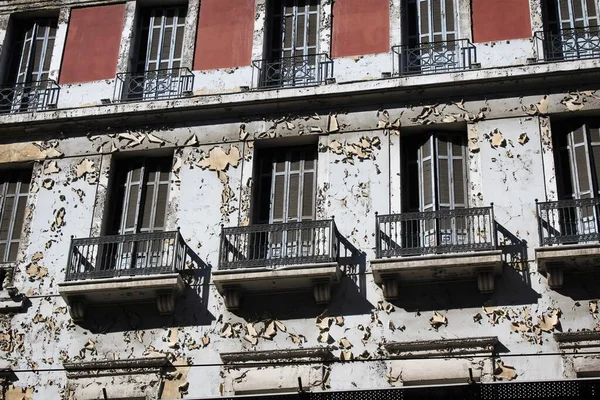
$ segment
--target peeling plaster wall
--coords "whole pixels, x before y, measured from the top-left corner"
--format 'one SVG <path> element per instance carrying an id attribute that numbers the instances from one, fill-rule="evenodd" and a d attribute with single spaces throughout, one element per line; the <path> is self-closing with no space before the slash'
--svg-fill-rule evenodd
<path id="1" fill-rule="evenodd" d="M 130 393 L 147 393 L 150 398 L 197 398 L 258 389 L 267 382 L 276 387 L 289 388 L 292 377 L 303 376 L 311 390 L 340 390 L 397 387 L 429 377 L 436 380 L 461 379 L 469 365 L 483 382 L 505 379 L 549 380 L 575 376 L 577 365 L 592 366 L 598 360 L 584 356 L 564 360 L 552 335 L 555 331 L 600 330 L 598 277 L 581 282 L 575 294 L 550 290 L 533 257 L 538 238 L 534 199 L 551 200 L 557 197 L 550 119 L 600 114 L 600 91 L 590 90 L 545 92 L 543 85 L 529 92 L 489 96 L 486 92 L 460 101 L 451 92 L 429 103 L 420 96 L 429 85 L 444 84 L 457 88 L 472 80 L 598 67 L 598 60 L 431 76 L 375 81 L 391 68 L 391 56 L 384 54 L 335 60 L 338 83 L 372 78 L 374 82 L 208 96 L 165 102 L 151 102 L 3 116 L 6 121 L 45 122 L 122 112 L 115 125 L 53 134 L 54 140 L 31 139 L 25 134 L 8 138 L 0 144 L 0 167 L 27 166 L 33 168 L 33 179 L 14 282 L 16 289 L 27 297 L 28 306 L 18 313 L 0 314 L 0 357 L 16 370 L 59 369 L 66 363 L 166 356 L 175 366 L 162 375 L 134 375 L 100 382 L 125 384 Z M 498 238 L 505 262 L 493 295 L 478 294 L 474 281 L 402 286 L 401 300 L 384 302 L 381 289 L 373 280 L 371 265 L 375 249 L 375 215 L 401 212 L 401 146 L 407 134 L 445 129 L 461 129 L 468 140 L 469 206 L 486 206 L 494 201 L 496 221 L 505 229 Z M 318 146 L 316 210 L 318 218 L 333 218 L 346 241 L 342 246 L 342 276 L 327 307 L 315 305 L 311 294 L 302 292 L 247 296 L 241 311 L 229 312 L 211 280 L 211 272 L 217 270 L 221 226 L 246 225 L 251 221 L 253 174 L 256 150 L 275 138 L 285 145 L 305 140 Z M 149 304 L 95 307 L 82 325 L 73 322 L 56 286 L 64 280 L 71 235 L 81 238 L 102 235 L 114 157 L 138 157 L 156 151 L 173 152 L 174 158 L 166 224 L 168 229 L 180 228 L 182 236 L 200 260 L 188 260 L 193 272 L 172 316 L 161 316 Z M 490 356 L 479 362 L 449 356 L 437 361 L 387 359 L 384 343 L 440 340 L 475 336 L 496 336 L 512 357 Z M 311 348 L 329 344 L 334 362 L 318 371 L 304 367 L 266 368 L 245 373 L 245 368 L 221 366 L 221 353 Z M 19 380 L 8 387 L 8 398 L 69 399 L 84 395 L 97 396 L 99 387 L 68 378 L 64 371 L 29 373 L 17 372 Z M 528 39 L 477 45 L 482 66 L 525 64 L 534 46 Z M 248 68 L 196 72 L 195 94 L 233 91 L 250 84 L 253 72 Z M 354 109 L 319 102 L 323 97 L 353 95 L 352 90 L 384 92 L 401 86 L 418 87 L 411 99 L 383 105 L 375 101 Z M 99 104 L 101 98 L 112 98 L 114 83 L 110 80 L 63 86 L 59 107 Z M 196 117 L 170 124 L 160 121 L 163 109 L 193 107 L 195 112 L 219 103 L 229 111 L 226 119 Z M 307 100 L 300 111 L 242 115 L 236 107 L 255 101 L 278 101 L 283 106 L 293 97 Z M 256 2 L 252 59 L 261 57 L 264 40 L 264 1 Z M 390 1 L 391 43 L 398 42 L 399 0 Z M 128 115 L 150 113 L 146 124 L 127 129 Z M 125 36 L 134 24 L 135 2 L 127 3 Z M 130 51 L 127 37 L 121 45 L 119 67 L 126 68 Z M 165 384 L 161 395 L 156 389 L 156 378 Z M 320 32 L 322 43 L 329 41 L 326 30 Z M 6 32 L 0 20 L 0 40 Z M 326 6 L 322 18 L 330 18 Z"/>
<path id="2" fill-rule="evenodd" d="M 514 327 L 539 325 L 538 317 L 551 318 L 554 309 L 560 309 L 562 330 L 595 329 L 599 324 L 587 301 L 596 301 L 591 287 L 589 299 L 576 300 L 548 289 L 544 277 L 538 273 L 532 252 L 538 241 L 533 199 L 552 195 L 553 160 L 545 122 L 549 113 L 577 112 L 580 104 L 587 110 L 600 110 L 594 92 L 581 92 L 416 106 L 391 105 L 385 110 L 374 108 L 333 113 L 308 113 L 152 129 L 142 128 L 111 133 L 92 132 L 86 137 L 63 138 L 51 143 L 19 143 L 2 148 L 3 162 L 39 160 L 35 170 L 26 235 L 14 285 L 30 299 L 29 308 L 6 319 L 7 346 L 0 337 L 2 355 L 15 369 L 60 368 L 64 362 L 134 358 L 165 354 L 174 361 L 185 360 L 174 374 L 162 378 L 167 382 L 162 397 L 201 397 L 257 389 L 243 368 L 224 374 L 222 366 L 187 368 L 190 363 L 220 364 L 221 352 L 286 349 L 334 344 L 333 356 L 375 360 L 363 363 L 332 363 L 325 382 L 307 376 L 313 390 L 390 387 L 418 381 L 417 370 L 436 371 L 436 379 L 459 379 L 466 364 L 451 357 L 437 365 L 414 361 L 376 361 L 383 353 L 382 342 L 432 340 L 450 337 L 495 336 L 514 354 L 559 351 L 550 331 L 522 332 Z M 84 326 L 72 323 L 63 300 L 57 294 L 57 284 L 63 280 L 70 237 L 96 236 L 101 232 L 113 153 L 135 156 L 141 150 L 171 148 L 175 154 L 167 224 L 171 230 L 179 226 L 184 239 L 208 268 L 217 269 L 220 227 L 249 223 L 251 204 L 252 167 L 257 143 L 274 138 L 290 139 L 313 135 L 318 143 L 317 213 L 320 219 L 334 217 L 339 230 L 348 241 L 343 250 L 345 274 L 324 316 L 338 317 L 327 323 L 317 318 L 325 310 L 313 304 L 309 294 L 278 294 L 247 297 L 251 313 L 231 313 L 224 308 L 223 302 L 205 273 L 192 277 L 173 317 L 160 317 L 148 306 L 97 307 Z M 404 287 L 402 301 L 391 303 L 382 301 L 381 289 L 373 283 L 369 262 L 374 256 L 374 213 L 397 212 L 400 208 L 401 141 L 406 128 L 426 130 L 427 125 L 437 129 L 460 123 L 469 139 L 470 204 L 485 205 L 494 200 L 497 221 L 515 237 L 500 240 L 506 248 L 506 265 L 493 296 L 478 295 L 473 282 Z M 473 366 L 483 382 L 516 370 L 517 380 L 560 379 L 564 370 L 561 356 L 529 357 L 510 357 L 499 370 L 496 357 Z M 62 373 L 20 374 L 12 393 L 30 390 L 32 398 L 69 398 L 69 393 L 85 393 Z M 287 387 L 288 377 L 304 373 L 295 367 L 260 371 L 272 385 Z M 518 258 L 502 240 L 527 242 L 525 257 Z M 136 390 L 148 383 L 145 375 L 128 378 L 125 384 Z M 346 253 L 354 247 L 360 255 Z"/>

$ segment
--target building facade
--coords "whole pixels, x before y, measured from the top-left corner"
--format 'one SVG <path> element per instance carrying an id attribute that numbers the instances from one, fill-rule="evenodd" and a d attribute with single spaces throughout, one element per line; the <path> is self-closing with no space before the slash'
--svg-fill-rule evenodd
<path id="1" fill-rule="evenodd" d="M 600 91 L 600 1 L 594 0 L 23 0 L 0 2 L 0 376 L 3 399 L 157 399 L 279 395 L 300 391 L 302 396 L 370 390 L 353 398 L 396 398 L 409 387 L 490 388 L 500 382 L 563 382 L 544 392 L 548 396 L 593 396 L 600 373 Z"/>

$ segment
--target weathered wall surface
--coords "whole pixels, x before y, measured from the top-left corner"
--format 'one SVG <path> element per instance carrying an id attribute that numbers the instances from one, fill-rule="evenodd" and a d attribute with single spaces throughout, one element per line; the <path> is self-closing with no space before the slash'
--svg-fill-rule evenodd
<path id="1" fill-rule="evenodd" d="M 261 58 L 264 36 L 264 1 L 237 3 L 203 0 L 199 19 L 194 96 L 179 100 L 100 105 L 100 100 L 112 98 L 115 76 L 96 77 L 94 67 L 70 73 L 73 81 L 98 79 L 94 82 L 63 84 L 58 110 L 0 116 L 3 128 L 24 123 L 23 134 L 4 137 L 0 145 L 0 167 L 33 167 L 34 175 L 14 285 L 27 299 L 23 311 L 0 315 L 0 359 L 7 360 L 19 379 L 7 388 L 8 398 L 45 399 L 100 399 L 103 386 L 110 396 L 146 396 L 150 399 L 215 396 L 269 389 L 295 389 L 298 375 L 310 390 L 381 388 L 420 383 L 422 379 L 463 381 L 470 367 L 481 381 L 576 378 L 575 364 L 598 362 L 585 354 L 574 360 L 564 360 L 552 335 L 557 331 L 599 330 L 600 277 L 576 278 L 566 291 L 550 290 L 534 259 L 538 233 L 534 199 L 556 199 L 551 119 L 600 115 L 600 94 L 595 87 L 546 93 L 541 83 L 521 94 L 518 79 L 576 69 L 584 71 L 599 67 L 596 60 L 522 66 L 535 52 L 531 39 L 514 39 L 514 30 L 496 26 L 490 41 L 477 44 L 482 71 L 381 80 L 381 72 L 392 72 L 392 60 L 379 25 L 367 28 L 377 40 L 370 42 L 356 29 L 357 42 L 345 42 L 334 61 L 338 83 L 316 87 L 244 92 L 239 87 L 252 85 L 251 57 Z M 371 264 L 375 254 L 375 215 L 401 212 L 402 144 L 407 135 L 449 129 L 462 131 L 469 141 L 468 179 L 470 207 L 494 204 L 504 265 L 493 294 L 480 295 L 473 281 L 402 286 L 399 300 L 384 302 L 381 289 L 373 280 Z M 328 306 L 317 306 L 310 292 L 272 293 L 244 297 L 240 311 L 228 312 L 210 277 L 217 270 L 221 228 L 249 224 L 253 205 L 251 196 L 256 149 L 276 141 L 282 146 L 305 141 L 318 147 L 316 214 L 321 219 L 334 218 L 343 239 L 341 255 L 342 277 Z M 153 304 L 91 307 L 83 323 L 73 322 L 56 286 L 64 281 L 70 237 L 99 236 L 102 231 L 114 157 L 139 157 L 156 152 L 174 155 L 166 225 L 170 229 L 177 229 L 198 258 L 188 260 L 193 272 L 172 316 L 159 316 Z M 384 343 L 497 335 L 503 351 L 478 361 L 449 357 L 438 360 L 390 360 Z M 312 358 L 300 367 L 284 357 L 285 366 L 234 368 L 223 365 L 221 353 L 303 349 L 329 345 L 334 361 L 326 365 Z M 133 375 L 127 372 L 97 379 L 68 377 L 63 365 L 72 362 L 128 360 L 165 355 L 174 366 L 163 376 L 155 371 Z M 398 0 L 394 0 L 384 12 L 384 1 L 347 2 L 359 8 L 368 4 L 374 22 L 389 16 L 390 38 L 397 37 Z M 493 94 L 484 88 L 459 100 L 469 82 L 488 82 L 503 75 L 513 89 Z M 346 3 L 335 2 L 333 22 L 326 2 L 320 39 L 336 47 L 336 9 Z M 35 141 L 28 136 L 35 123 L 50 124 L 56 121 L 79 121 L 66 129 L 38 127 Z M 122 36 L 126 38 L 135 24 L 135 3 L 129 1 Z M 266 113 L 261 105 L 284 107 L 295 98 L 298 110 Z M 253 39 L 237 53 L 230 51 L 243 31 Z M 63 67 L 79 42 L 69 34 Z M 130 46 L 120 48 L 119 66 L 128 64 Z M 91 128 L 92 121 L 115 114 L 102 128 Z M 166 111 L 183 115 L 168 124 L 161 119 Z M 44 7 L 66 6 L 74 2 L 56 0 L 43 3 Z M 484 1 L 476 1 L 473 8 L 480 23 Z M 354 98 L 359 106 L 337 106 L 335 102 Z M 219 111 L 222 118 L 200 113 L 207 107 Z M 381 93 L 369 103 L 361 100 L 361 94 Z M 348 28 L 358 17 L 346 7 Z M 447 90 L 430 94 L 431 87 L 444 84 Z M 392 89 L 402 100 L 382 96 Z M 381 53 L 355 56 L 356 49 Z M 70 20 L 79 21 L 78 10 L 71 10 Z M 1 12 L 16 6 L 1 2 Z M 6 35 L 5 18 L 0 37 Z M 495 70 L 494 66 L 520 66 Z"/>
<path id="2" fill-rule="evenodd" d="M 311 390 L 389 387 L 418 382 L 421 375 L 437 379 L 460 379 L 470 367 L 483 382 L 515 376 L 517 380 L 556 379 L 574 375 L 559 356 L 518 356 L 522 354 L 558 352 L 552 335 L 559 327 L 564 330 L 598 329 L 597 299 L 600 295 L 592 277 L 578 293 L 561 293 L 548 289 L 544 276 L 537 272 L 533 249 L 538 245 L 534 199 L 552 195 L 553 168 L 546 115 L 600 110 L 594 91 L 588 91 L 575 99 L 564 93 L 408 107 L 393 105 L 380 109 L 316 112 L 196 125 L 120 131 L 35 143 L 24 141 L 3 148 L 4 161 L 23 162 L 37 160 L 29 206 L 27 233 L 14 284 L 32 303 L 23 312 L 3 317 L 2 356 L 16 370 L 56 368 L 58 372 L 20 373 L 10 393 L 39 398 L 101 396 L 101 385 L 66 377 L 61 367 L 68 362 L 138 358 L 164 354 L 180 367 L 166 381 L 165 391 L 159 396 L 157 379 L 137 374 L 104 381 L 110 391 L 117 381 L 133 395 L 143 388 L 150 398 L 173 398 L 186 393 L 194 397 L 247 392 L 268 387 L 293 388 L 299 375 Z M 391 303 L 382 301 L 381 289 L 371 280 L 370 263 L 374 256 L 374 213 L 397 212 L 402 139 L 408 131 L 455 127 L 458 122 L 469 139 L 469 196 L 472 206 L 495 203 L 496 219 L 501 228 L 500 243 L 506 262 L 493 295 L 479 295 L 473 281 L 403 286 L 401 298 Z M 228 312 L 210 280 L 210 270 L 217 270 L 220 225 L 235 226 L 249 223 L 254 152 L 256 144 L 276 138 L 289 139 L 313 135 L 319 149 L 317 211 L 319 218 L 333 218 L 346 241 L 341 252 L 344 275 L 327 308 L 315 305 L 309 292 L 247 296 L 240 312 Z M 201 261 L 172 317 L 158 315 L 153 307 L 132 304 L 92 308 L 83 324 L 74 324 L 57 292 L 57 284 L 63 281 L 70 237 L 90 237 L 101 223 L 110 169 L 110 154 L 138 156 L 148 149 L 173 149 L 174 157 L 168 226 L 181 228 L 183 237 Z M 476 364 L 450 358 L 438 361 L 388 361 L 382 343 L 496 335 L 512 356 L 503 360 L 502 353 Z M 331 344 L 334 357 L 350 360 L 335 362 L 326 368 L 317 362 L 309 368 L 289 366 L 248 370 L 214 366 L 186 367 L 191 364 L 221 364 L 221 352 L 307 348 Z M 354 364 L 351 359 L 372 359 Z"/>

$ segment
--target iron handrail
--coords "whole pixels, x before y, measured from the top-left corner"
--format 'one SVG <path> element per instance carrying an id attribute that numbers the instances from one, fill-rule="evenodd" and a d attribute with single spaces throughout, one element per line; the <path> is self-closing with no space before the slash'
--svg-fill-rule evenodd
<path id="1" fill-rule="evenodd" d="M 114 101 L 128 101 L 161 100 L 179 98 L 193 94 L 194 74 L 188 67 L 182 67 L 180 68 L 160 69 L 135 73 L 131 72 L 123 73 L 117 73 L 114 94 Z"/>
<path id="2" fill-rule="evenodd" d="M 314 85 L 318 85 L 324 83 L 333 77 L 333 60 L 325 53 L 318 53 L 309 55 L 291 56 L 267 59 L 254 60 L 252 63 L 253 69 L 253 77 L 252 81 L 255 88 L 294 87 Z"/>
<path id="3" fill-rule="evenodd" d="M 590 198 L 586 199 L 571 199 L 543 202 L 536 201 L 536 208 L 538 224 L 539 242 L 540 246 L 548 246 L 562 244 L 572 244 L 596 242 L 600 241 L 600 198 Z"/>
<path id="4" fill-rule="evenodd" d="M 495 250 L 497 246 L 497 236 L 495 224 L 493 205 L 488 207 L 464 208 L 418 212 L 408 212 L 397 214 L 380 215 L 376 213 L 376 258 L 383 258 L 432 254 L 457 253 L 474 251 Z"/>
<path id="5" fill-rule="evenodd" d="M 18 83 L 10 85 L 5 85 L 0 87 L 0 113 L 9 113 L 30 112 L 43 111 L 49 109 L 53 109 L 57 107 L 58 99 L 60 87 L 55 80 L 46 80 Z"/>
<path id="6" fill-rule="evenodd" d="M 536 31 L 534 35 L 538 57 L 546 61 L 554 61 L 583 59 L 600 57 L 600 26 L 587 26 L 572 28 L 562 29 L 555 31 L 546 30 L 544 31 Z"/>
<path id="7" fill-rule="evenodd" d="M 70 281 L 128 276 L 145 275 L 177 272 L 182 271 L 185 267 L 186 250 L 187 246 L 179 231 L 170 231 L 168 232 L 157 232 L 141 233 L 84 238 L 72 238 L 70 246 L 68 263 L 65 280 Z"/>
<path id="8" fill-rule="evenodd" d="M 477 62 L 476 47 L 467 39 L 458 39 L 454 40 L 440 41 L 425 43 L 421 43 L 417 45 L 397 45 L 392 47 L 393 60 L 393 74 L 402 76 L 407 75 L 442 73 L 471 69 Z"/>
<path id="9" fill-rule="evenodd" d="M 219 269 L 237 269 L 259 267 L 275 267 L 291 265 L 304 265 L 335 262 L 339 259 L 339 235 L 334 220 L 324 220 L 250 225 L 235 227 L 222 227 L 219 257 Z"/>

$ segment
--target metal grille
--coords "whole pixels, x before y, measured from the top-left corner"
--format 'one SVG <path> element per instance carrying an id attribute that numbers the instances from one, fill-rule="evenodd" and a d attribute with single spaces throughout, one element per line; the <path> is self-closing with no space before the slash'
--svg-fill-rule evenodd
<path id="1" fill-rule="evenodd" d="M 441 73 L 471 69 L 473 64 L 477 63 L 476 50 L 475 46 L 467 39 L 442 41 L 412 45 L 392 46 L 394 74 L 402 76 L 407 75 Z"/>
<path id="2" fill-rule="evenodd" d="M 175 68 L 171 69 L 152 70 L 141 73 L 117 73 L 114 97 L 115 101 L 163 100 L 184 97 L 193 93 L 194 76 L 192 72 L 189 68 Z"/>
<path id="3" fill-rule="evenodd" d="M 24 83 L 19 83 L 9 86 L 0 87 L 0 113 L 15 113 L 24 112 L 41 111 L 56 107 L 57 105 L 60 88 L 58 84 L 52 80 L 39 81 Z"/>
<path id="4" fill-rule="evenodd" d="M 391 215 L 376 215 L 376 250 L 377 258 L 430 254 L 455 253 L 474 251 L 492 250 L 496 249 L 496 236 L 494 222 L 493 206 L 488 207 L 406 213 Z"/>
<path id="5" fill-rule="evenodd" d="M 253 61 L 253 74 L 257 73 L 259 77 L 258 88 L 278 87 L 289 87 L 315 85 L 324 83 L 329 79 L 333 79 L 333 62 L 327 54 L 321 53 L 322 54 L 291 56 L 278 58 L 273 60 L 265 59 Z"/>
<path id="6" fill-rule="evenodd" d="M 537 203 L 537 209 L 538 225 L 540 245 L 545 246 L 556 244 L 570 244 L 592 242 L 596 242 L 600 241 L 599 223 L 598 219 L 600 202 L 600 198 L 590 198 L 586 199 L 576 199 Z"/>
<path id="7" fill-rule="evenodd" d="M 143 233 L 124 235 L 116 235 L 100 237 L 79 239 L 72 239 L 66 275 L 66 281 L 155 274 L 183 271 L 185 267 L 186 245 L 178 230 L 171 232 Z"/>
<path id="8" fill-rule="evenodd" d="M 599 381 L 558 381 L 556 382 L 540 382 L 481 385 L 481 400 L 510 399 L 595 399 L 599 393 Z"/>
<path id="9" fill-rule="evenodd" d="M 338 260 L 339 244 L 338 233 L 333 220 L 323 220 L 319 221 L 310 221 L 286 223 L 260 224 L 241 227 L 222 228 L 219 269 L 228 269 L 258 267 L 274 267 L 278 266 L 334 262 Z"/>
<path id="10" fill-rule="evenodd" d="M 294 400 L 408 400 L 427 400 L 431 399 L 450 400 L 491 400 L 560 399 L 565 400 L 569 399 L 590 400 L 597 399 L 600 392 L 600 380 L 585 380 L 541 382 L 493 383 L 441 386 L 389 389 L 340 391 L 334 392 L 311 392 L 295 394 L 240 396 L 245 399 Z M 241 397 L 234 397 L 220 398 L 227 400 L 237 400 Z"/>
<path id="11" fill-rule="evenodd" d="M 579 59 L 596 58 L 600 56 L 600 28 L 596 26 L 562 29 L 557 32 L 547 31 L 541 31 L 535 32 L 535 37 L 538 54 L 543 54 L 546 61 L 574 60 Z"/>

